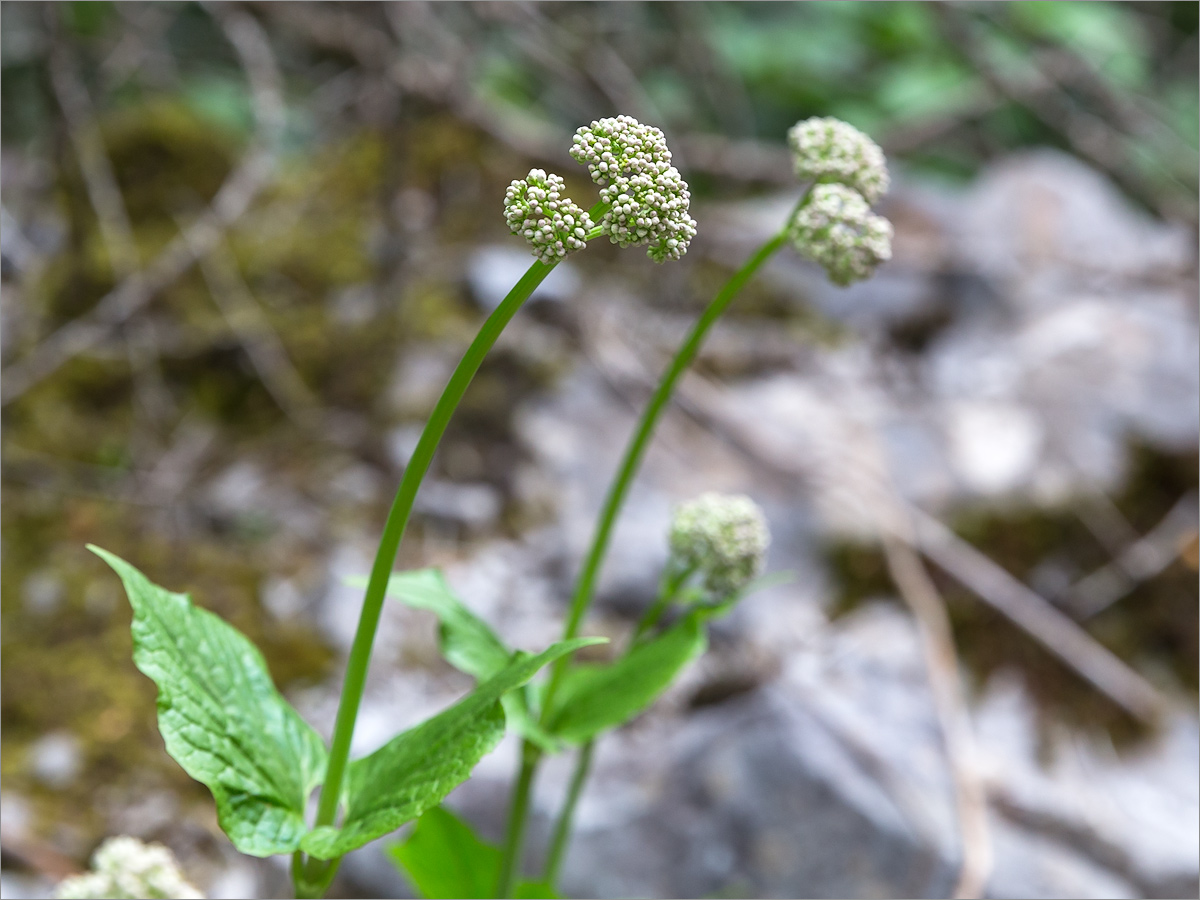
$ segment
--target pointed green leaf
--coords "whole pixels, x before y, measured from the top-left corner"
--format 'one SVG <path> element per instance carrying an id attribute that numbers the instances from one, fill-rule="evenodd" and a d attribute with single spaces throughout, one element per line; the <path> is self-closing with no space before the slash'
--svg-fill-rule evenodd
<path id="1" fill-rule="evenodd" d="M 510 663 L 514 652 L 495 633 L 485 621 L 472 612 L 452 590 L 440 571 L 432 568 L 392 574 L 387 589 L 388 595 L 412 607 L 432 611 L 439 619 L 439 643 L 442 654 L 451 665 L 481 681 L 491 677 Z M 524 691 L 512 691 L 502 699 L 509 727 L 547 752 L 556 753 L 562 749 L 562 744 L 542 728 L 530 711 Z"/>
<path id="2" fill-rule="evenodd" d="M 498 878 L 501 860 L 501 850 L 479 838 L 468 823 L 439 805 L 429 810 L 421 816 L 414 831 L 405 841 L 391 845 L 387 852 L 397 867 L 411 880 L 419 895 L 430 900 L 449 900 L 453 898 L 485 898 L 493 896 Z M 520 900 L 558 897 L 549 885 L 541 881 L 521 881 L 513 895 Z"/>
<path id="3" fill-rule="evenodd" d="M 139 570 L 110 552 L 88 545 L 119 574 L 133 608 L 134 664 L 158 686 L 158 724 L 168 752 L 190 776 L 208 786 L 215 798 L 220 826 L 241 852 L 258 857 L 295 851 L 307 829 L 304 819 L 307 798 L 324 776 L 327 752 L 319 736 L 275 690 L 262 655 L 246 637 L 212 613 L 194 606 L 187 595 L 170 592 L 151 583 Z"/>
<path id="4" fill-rule="evenodd" d="M 510 663 L 513 651 L 504 644 L 485 621 L 474 614 L 453 592 L 440 571 L 436 569 L 425 569 L 393 574 L 390 578 L 386 593 L 411 607 L 432 611 L 439 619 L 439 639 L 443 656 L 456 668 L 482 681 L 487 679 L 503 669 Z"/>
<path id="5" fill-rule="evenodd" d="M 665 690 L 688 663 L 703 653 L 708 641 L 703 622 L 711 615 L 708 610 L 693 610 L 657 637 L 635 646 L 627 655 L 608 665 L 580 665 L 569 669 L 554 704 L 555 710 L 548 719 L 547 730 L 563 740 L 581 743 L 608 729 L 621 725 L 646 708 Z"/>
<path id="6" fill-rule="evenodd" d="M 302 840 L 301 849 L 322 860 L 340 856 L 392 831 L 439 803 L 456 786 L 467 779 L 477 762 L 497 745 L 504 734 L 505 720 L 500 700 L 504 694 L 525 684 L 544 665 L 583 646 L 603 642 L 603 638 L 584 638 L 557 643 L 537 656 L 523 654 L 452 707 L 412 729 L 401 734 L 369 756 L 351 763 L 348 769 L 346 818 L 340 829 L 329 826 L 314 829 Z"/>

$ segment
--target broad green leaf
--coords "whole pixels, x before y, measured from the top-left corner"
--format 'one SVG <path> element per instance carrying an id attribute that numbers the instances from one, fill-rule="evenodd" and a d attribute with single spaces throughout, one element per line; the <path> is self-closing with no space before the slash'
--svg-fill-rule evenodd
<path id="1" fill-rule="evenodd" d="M 394 574 L 390 577 L 387 591 L 388 595 L 412 607 L 432 611 L 439 619 L 439 644 L 443 655 L 451 665 L 481 681 L 491 677 L 511 662 L 514 651 L 505 645 L 485 621 L 472 612 L 452 590 L 439 569 L 424 569 Z M 513 691 L 502 698 L 508 726 L 546 752 L 558 753 L 563 745 L 541 727 L 530 711 L 524 691 Z M 366 579 L 354 579 L 353 583 L 365 585 Z"/>
<path id="2" fill-rule="evenodd" d="M 447 898 L 487 898 L 494 894 L 501 862 L 501 853 L 498 848 L 481 840 L 467 823 L 440 805 L 424 812 L 410 836 L 405 841 L 391 845 L 387 852 L 399 869 L 407 875 L 420 895 L 430 900 L 443 900 Z M 545 881 L 522 881 L 517 886 L 514 896 L 519 899 L 552 898 L 557 896 Z"/>
<path id="3" fill-rule="evenodd" d="M 326 826 L 315 829 L 302 839 L 301 849 L 322 860 L 337 857 L 392 831 L 438 804 L 456 786 L 467 779 L 477 762 L 498 744 L 505 730 L 505 719 L 500 700 L 503 695 L 525 684 L 546 664 L 578 648 L 604 641 L 593 637 L 556 643 L 538 656 L 523 654 L 452 707 L 412 729 L 401 734 L 375 752 L 350 764 L 347 775 L 345 820 L 341 828 Z"/>
<path id="4" fill-rule="evenodd" d="M 323 780 L 327 752 L 319 736 L 275 690 L 262 655 L 246 637 L 212 613 L 194 606 L 189 597 L 154 585 L 134 567 L 108 551 L 88 545 L 119 574 L 133 608 L 133 663 L 158 686 L 158 724 L 168 752 L 190 776 L 207 785 L 215 798 L 220 826 L 241 852 L 258 857 L 295 851 L 307 829 L 304 818 L 307 797 Z"/>
<path id="5" fill-rule="evenodd" d="M 624 723 L 643 710 L 668 687 L 683 668 L 704 651 L 708 640 L 703 622 L 712 614 L 708 610 L 698 609 L 690 612 L 660 635 L 633 648 L 627 655 L 608 665 L 579 665 L 568 670 L 554 704 L 555 710 L 548 719 L 548 730 L 557 737 L 572 742 L 584 742 L 603 731 Z"/>
<path id="6" fill-rule="evenodd" d="M 387 851 L 395 863 L 406 873 L 421 896 L 433 900 L 440 898 L 487 898 L 494 892 L 502 854 L 497 848 L 479 839 L 468 824 L 442 807 L 438 806 L 427 811 L 420 817 L 414 830 L 407 840 L 390 846 Z"/>

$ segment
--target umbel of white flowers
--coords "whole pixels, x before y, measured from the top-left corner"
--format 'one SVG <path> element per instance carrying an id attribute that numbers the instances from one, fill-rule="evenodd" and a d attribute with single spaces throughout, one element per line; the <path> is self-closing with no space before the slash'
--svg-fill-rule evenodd
<path id="1" fill-rule="evenodd" d="M 797 175 L 803 179 L 816 181 L 806 201 L 796 213 L 789 227 L 790 238 L 798 250 L 824 267 L 831 281 L 842 286 L 870 277 L 878 264 L 891 258 L 892 227 L 888 220 L 870 211 L 870 205 L 886 193 L 890 182 L 882 149 L 865 134 L 846 123 L 832 118 L 811 118 L 798 123 L 789 131 L 788 138 Z"/>
<path id="2" fill-rule="evenodd" d="M 161 844 L 146 844 L 130 836 L 108 838 L 96 851 L 92 858 L 93 872 L 67 878 L 58 886 L 55 896 L 61 900 L 99 898 L 181 898 L 185 900 L 199 900 L 204 896 L 185 880 L 172 853 Z"/>
<path id="3" fill-rule="evenodd" d="M 572 252 L 586 247 L 586 235 L 594 227 L 590 216 L 565 195 L 565 182 L 563 178 L 540 169 L 532 169 L 525 179 L 512 181 L 506 192 L 504 204 L 506 221 L 512 233 L 525 238 L 532 248 L 536 257 L 546 264 L 556 262 Z"/>
<path id="4" fill-rule="evenodd" d="M 647 256 L 657 262 L 682 258 L 696 232 L 696 222 L 689 215 L 690 193 L 678 170 L 671 163 L 672 158 L 661 129 L 641 124 L 632 117 L 622 115 L 614 118 L 603 118 L 577 130 L 570 153 L 574 159 L 588 168 L 594 182 L 602 186 L 600 198 L 611 205 L 600 224 L 604 234 L 621 247 L 647 245 Z"/>
<path id="5" fill-rule="evenodd" d="M 761 510 L 753 500 L 743 495 L 726 495 L 710 492 L 702 495 L 676 509 L 670 532 L 670 564 L 678 570 L 698 574 L 705 589 L 716 599 L 725 598 L 739 591 L 761 572 L 770 538 L 765 518 Z"/>
<path id="6" fill-rule="evenodd" d="M 796 123 L 787 134 L 797 176 L 804 181 L 811 180 L 842 183 L 856 190 L 871 204 L 877 202 L 888 191 L 890 180 L 883 151 L 870 137 L 847 123 L 832 117 L 814 117 Z"/>
<path id="7" fill-rule="evenodd" d="M 799 209 L 790 226 L 792 242 L 805 254 L 824 267 L 831 281 L 842 286 L 870 277 L 878 264 L 891 258 L 892 225 L 888 220 L 871 212 L 866 200 L 856 191 L 841 184 L 818 184 L 813 189 L 807 203 Z"/>

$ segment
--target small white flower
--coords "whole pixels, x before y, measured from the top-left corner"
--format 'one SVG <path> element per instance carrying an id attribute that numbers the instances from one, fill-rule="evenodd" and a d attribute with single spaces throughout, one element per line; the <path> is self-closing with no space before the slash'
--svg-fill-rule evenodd
<path id="1" fill-rule="evenodd" d="M 883 151 L 870 137 L 852 126 L 838 119 L 815 117 L 798 122 L 788 132 L 789 145 L 792 151 L 795 170 L 800 179 L 842 183 L 858 191 L 872 205 L 887 192 L 890 180 Z"/>
<path id="2" fill-rule="evenodd" d="M 128 835 L 107 839 L 92 856 L 93 872 L 69 878 L 59 884 L 55 896 L 61 900 L 88 900 L 92 898 L 179 898 L 183 900 L 200 900 L 204 896 L 186 881 L 169 849 L 159 844 L 146 844 Z"/>
<path id="3" fill-rule="evenodd" d="M 540 169 L 532 169 L 525 179 L 512 181 L 507 190 L 504 203 L 506 221 L 512 233 L 525 239 L 530 245 L 536 257 L 544 263 L 551 264 L 586 246 L 586 235 L 594 227 L 589 215 L 565 195 L 565 182 L 563 178 Z"/>
<path id="4" fill-rule="evenodd" d="M 670 535 L 671 564 L 683 571 L 692 571 L 699 574 L 706 589 L 716 598 L 725 598 L 742 589 L 761 572 L 770 538 L 765 518 L 757 504 L 747 496 L 706 493 L 678 508 L 673 519 Z"/>
<path id="5" fill-rule="evenodd" d="M 878 264 L 891 258 L 892 225 L 888 220 L 871 212 L 866 199 L 856 191 L 841 184 L 818 184 L 813 188 L 808 200 L 797 212 L 790 226 L 790 236 L 797 249 L 824 267 L 831 281 L 842 286 L 870 277 Z"/>
<path id="6" fill-rule="evenodd" d="M 587 166 L 594 181 L 602 186 L 600 198 L 611 206 L 599 225 L 611 241 L 623 247 L 647 245 L 647 256 L 657 262 L 682 258 L 696 232 L 696 222 L 689 215 L 690 193 L 678 170 L 671 163 L 671 155 L 661 129 L 641 124 L 633 117 L 623 116 L 600 119 L 576 131 L 570 153 L 578 162 Z"/>

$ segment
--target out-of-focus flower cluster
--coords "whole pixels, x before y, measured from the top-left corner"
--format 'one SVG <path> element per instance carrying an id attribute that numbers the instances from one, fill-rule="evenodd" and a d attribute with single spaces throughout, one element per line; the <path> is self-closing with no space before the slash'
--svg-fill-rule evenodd
<path id="1" fill-rule="evenodd" d="M 788 139 L 797 176 L 802 180 L 838 182 L 854 189 L 873 205 L 888 191 L 890 180 L 883 151 L 871 138 L 851 125 L 832 117 L 817 117 L 800 121 L 789 130 Z"/>
<path id="2" fill-rule="evenodd" d="M 789 229 L 791 239 L 798 250 L 824 267 L 831 281 L 842 286 L 870 277 L 880 263 L 891 258 L 892 227 L 888 220 L 871 212 L 870 205 L 886 194 L 890 181 L 882 149 L 865 134 L 846 123 L 832 118 L 811 118 L 797 123 L 789 132 L 788 137 L 797 176 L 816 182 L 804 204 L 797 210 Z"/>
<path id="3" fill-rule="evenodd" d="M 694 573 L 699 576 L 704 587 L 714 599 L 726 598 L 740 591 L 761 572 L 770 538 L 765 518 L 757 504 L 746 496 L 705 493 L 678 508 L 673 519 L 670 534 L 670 564 L 680 571 Z"/>
<path id="4" fill-rule="evenodd" d="M 890 258 L 893 229 L 889 220 L 872 213 L 866 200 L 855 190 L 840 184 L 819 184 L 814 187 L 807 203 L 798 211 L 791 224 L 792 240 L 804 253 L 824 267 L 831 281 L 842 286 L 870 277 L 878 264 Z"/>
<path id="5" fill-rule="evenodd" d="M 621 247 L 647 245 L 647 255 L 657 262 L 682 258 L 696 232 L 696 221 L 689 215 L 690 195 L 687 185 L 671 162 L 672 158 L 661 129 L 641 124 L 631 117 L 623 115 L 594 121 L 576 132 L 570 154 L 580 163 L 587 166 L 594 182 L 602 186 L 600 197 L 612 206 L 600 222 L 603 233 Z"/>
<path id="6" fill-rule="evenodd" d="M 161 844 L 146 844 L 133 837 L 121 836 L 107 839 L 92 856 L 93 872 L 65 879 L 57 888 L 56 897 L 65 900 L 92 898 L 181 898 L 185 900 L 198 900 L 204 896 L 185 880 L 172 853 Z"/>
<path id="7" fill-rule="evenodd" d="M 558 261 L 570 253 L 586 247 L 586 236 L 593 226 L 590 216 L 565 195 L 565 182 L 563 178 L 540 169 L 532 169 L 525 179 L 512 181 L 506 193 L 504 204 L 506 221 L 512 233 L 524 238 L 530 245 L 536 257 L 547 265 Z"/>

